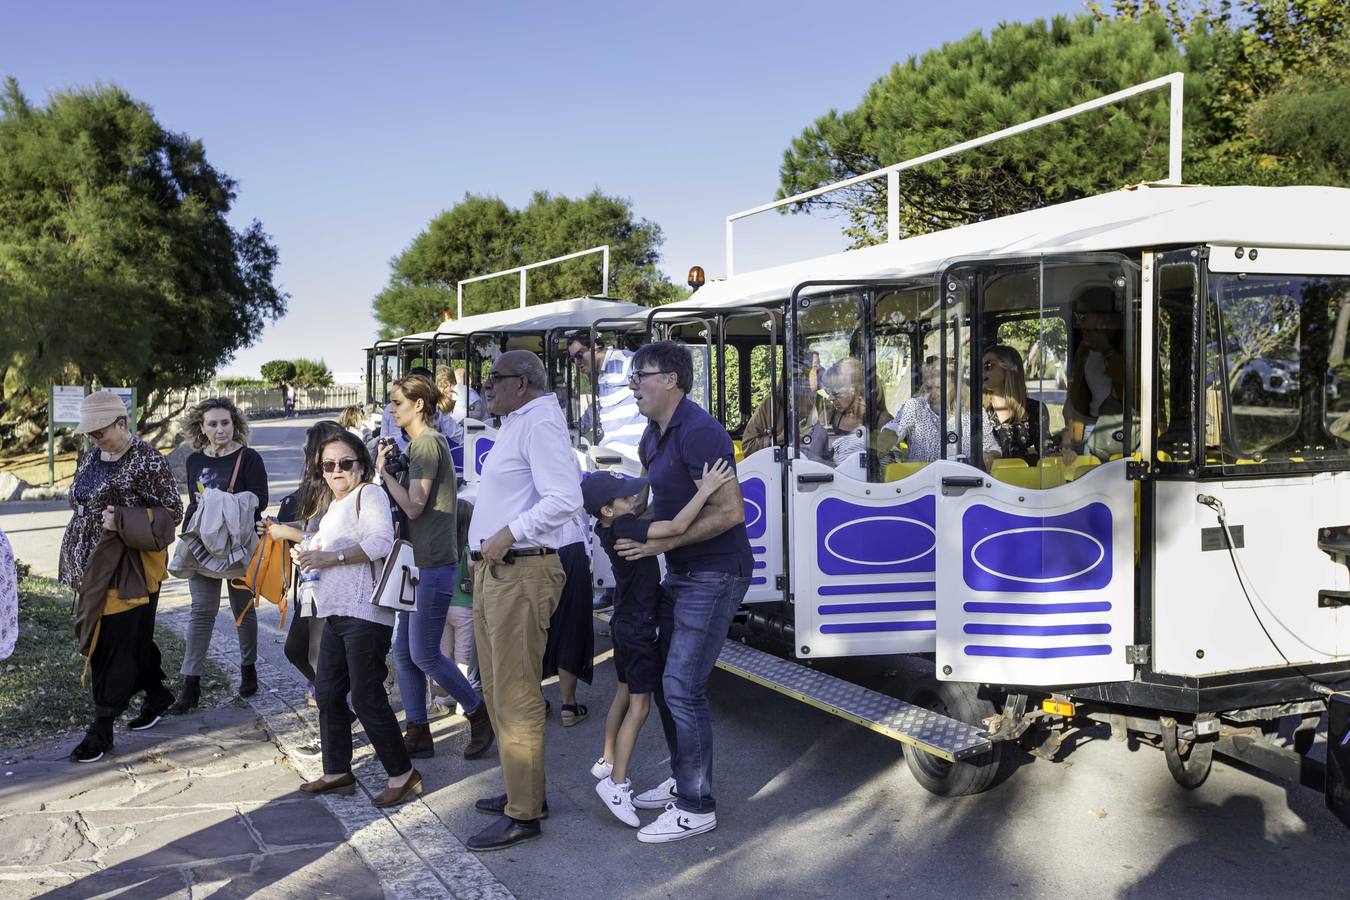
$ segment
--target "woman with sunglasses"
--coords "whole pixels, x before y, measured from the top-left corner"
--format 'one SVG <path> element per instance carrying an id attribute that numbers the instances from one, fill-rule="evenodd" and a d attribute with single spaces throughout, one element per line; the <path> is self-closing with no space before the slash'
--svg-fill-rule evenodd
<path id="1" fill-rule="evenodd" d="M 413 767 L 384 687 L 385 659 L 392 641 L 395 613 L 371 603 L 378 562 L 390 553 L 394 539 L 391 512 L 384 492 L 370 484 L 373 468 L 367 447 L 350 432 L 342 431 L 329 437 L 321 447 L 318 463 L 323 478 L 326 509 L 312 545 L 291 551 L 303 574 L 318 573 L 315 591 L 317 614 L 325 619 L 316 675 L 316 688 L 324 775 L 300 788 L 306 794 L 354 794 L 356 781 L 352 771 L 351 713 L 346 701 L 349 690 L 355 712 L 389 778 L 388 785 L 374 800 L 376 806 L 390 806 L 405 802 L 421 790 L 421 776 Z"/>
<path id="2" fill-rule="evenodd" d="M 1028 397 L 1021 356 L 1012 346 L 996 345 L 986 349 L 982 359 L 984 416 L 997 443 L 1000 458 L 1023 458 L 1030 465 L 1036 465 L 1041 453 L 1041 438 L 1048 430 L 1047 410 L 1038 400 Z"/>
<path id="3" fill-rule="evenodd" d="M 827 435 L 830 449 L 830 458 L 837 465 L 851 454 L 862 452 L 874 443 L 883 424 L 890 420 L 879 386 L 874 384 L 872 417 L 868 419 L 867 400 L 864 388 L 865 375 L 862 363 L 857 358 L 847 357 L 833 364 L 826 372 L 823 380 L 825 392 L 829 402 L 823 413 L 828 423 Z"/>

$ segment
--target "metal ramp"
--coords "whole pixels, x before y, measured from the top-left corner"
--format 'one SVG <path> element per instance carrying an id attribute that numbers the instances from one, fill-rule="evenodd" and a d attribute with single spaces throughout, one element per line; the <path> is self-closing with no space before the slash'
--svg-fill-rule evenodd
<path id="1" fill-rule="evenodd" d="M 913 747 L 952 762 L 984 753 L 993 748 L 987 734 L 979 728 L 789 660 L 778 657 L 733 640 L 726 640 L 716 663 L 717 667 Z M 609 611 L 595 613 L 596 618 L 608 624 L 611 615 Z"/>

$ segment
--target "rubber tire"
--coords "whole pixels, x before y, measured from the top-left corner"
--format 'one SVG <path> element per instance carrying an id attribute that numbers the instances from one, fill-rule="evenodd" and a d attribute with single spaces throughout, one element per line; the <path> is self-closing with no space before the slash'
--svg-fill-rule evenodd
<path id="1" fill-rule="evenodd" d="M 951 763 L 916 748 L 907 746 L 904 750 L 905 761 L 912 775 L 924 789 L 939 796 L 952 797 L 979 794 L 992 785 L 1000 769 L 1004 743 L 994 743 L 991 750 L 972 758 Z M 980 726 L 984 719 L 997 713 L 993 703 L 978 696 L 978 684 L 940 681 L 929 674 L 915 680 L 907 693 L 907 699 L 911 704 L 935 711 L 969 724 Z"/>
<path id="2" fill-rule="evenodd" d="M 1212 760 L 1216 741 L 1208 741 L 1178 742 L 1175 729 L 1162 728 L 1161 741 L 1165 759 L 1170 773 L 1178 785 L 1187 790 L 1194 790 L 1206 781 L 1212 769 Z"/>
<path id="3" fill-rule="evenodd" d="M 1264 406 L 1268 404 L 1264 389 L 1259 377 L 1252 375 L 1248 375 L 1239 386 L 1238 390 L 1233 403 L 1248 406 Z"/>

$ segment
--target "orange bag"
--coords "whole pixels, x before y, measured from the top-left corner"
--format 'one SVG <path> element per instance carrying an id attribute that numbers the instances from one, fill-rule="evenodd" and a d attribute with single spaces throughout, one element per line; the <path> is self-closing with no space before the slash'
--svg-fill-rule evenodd
<path id="1" fill-rule="evenodd" d="M 243 577 L 231 580 L 231 586 L 250 591 L 253 595 L 253 609 L 259 605 L 259 598 L 263 598 L 279 607 L 281 615 L 280 626 L 284 627 L 289 592 L 291 587 L 293 562 L 290 553 L 293 542 L 271 536 L 270 526 L 265 528 L 248 563 Z M 247 607 L 235 622 L 238 627 L 247 611 Z"/>

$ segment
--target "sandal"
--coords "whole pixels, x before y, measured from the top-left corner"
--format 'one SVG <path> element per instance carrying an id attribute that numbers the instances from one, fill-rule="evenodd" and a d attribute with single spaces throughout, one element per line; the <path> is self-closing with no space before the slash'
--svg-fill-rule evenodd
<path id="1" fill-rule="evenodd" d="M 571 727 L 578 724 L 586 719 L 588 715 L 588 708 L 583 704 L 577 703 L 575 704 L 562 704 L 561 711 L 562 723 L 564 727 Z"/>

